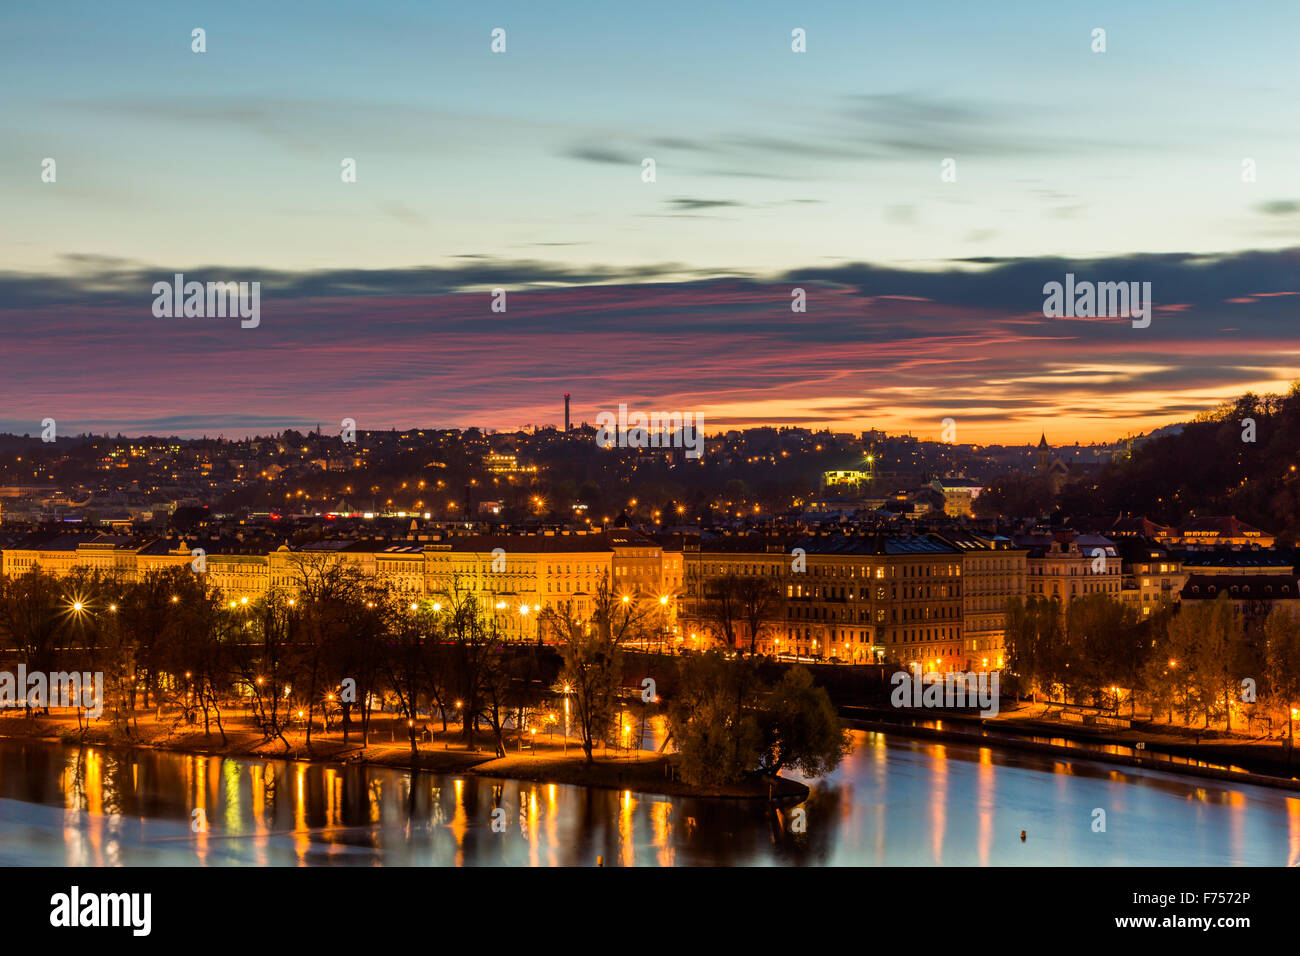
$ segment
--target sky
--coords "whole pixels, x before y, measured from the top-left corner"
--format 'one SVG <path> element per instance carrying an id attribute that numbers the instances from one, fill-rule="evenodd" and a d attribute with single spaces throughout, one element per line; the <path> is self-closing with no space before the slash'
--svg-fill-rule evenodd
<path id="1" fill-rule="evenodd" d="M 1106 441 L 1181 419 L 1244 390 L 1279 391 L 1300 375 L 1295 319 L 1300 218 L 1300 113 L 1295 52 L 1300 5 L 1272 1 L 1241 8 L 1212 2 L 606 3 L 65 3 L 0 7 L 0 430 L 35 433 L 46 416 L 66 431 L 240 435 L 356 418 L 359 427 L 556 424 L 568 390 L 578 419 L 618 406 L 699 412 L 709 429 L 748 424 L 793 424 L 938 436 L 943 417 L 955 418 L 961 442 Z M 1153 281 L 1153 324 L 1044 318 L 1043 285 L 1071 271 L 1098 281 Z M 155 318 L 151 287 L 179 272 L 196 281 L 262 281 L 261 325 L 251 330 L 223 318 Z M 507 290 L 506 313 L 490 311 L 491 289 Z M 791 289 L 806 290 L 807 312 L 791 313 Z M 205 30 L 206 53 L 192 51 L 193 29 Z M 792 51 L 793 29 L 805 31 L 807 52 Z M 505 30 L 505 53 L 491 52 L 495 28 Z M 55 182 L 42 181 L 43 160 L 55 159 Z M 339 174 L 354 159 L 356 182 Z"/>

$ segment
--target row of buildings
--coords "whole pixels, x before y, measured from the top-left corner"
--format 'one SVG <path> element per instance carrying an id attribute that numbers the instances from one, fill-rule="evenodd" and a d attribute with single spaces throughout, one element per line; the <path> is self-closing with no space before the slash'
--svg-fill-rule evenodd
<path id="1" fill-rule="evenodd" d="M 1296 602 L 1295 553 L 1270 549 L 1178 551 L 1139 534 L 1089 535 L 1070 531 L 1007 536 L 960 529 L 908 534 L 855 529 L 796 534 L 651 535 L 632 530 L 522 534 L 415 534 L 400 539 L 340 538 L 293 544 L 256 537 L 143 538 L 99 533 L 36 533 L 5 543 L 0 553 L 0 575 L 15 576 L 37 568 L 62 576 L 81 568 L 133 579 L 167 567 L 187 566 L 206 575 L 229 600 L 254 601 L 274 590 L 295 591 L 305 566 L 321 561 L 345 562 L 388 586 L 402 602 L 432 601 L 455 588 L 473 594 L 496 616 L 503 635 L 517 640 L 537 640 L 539 614 L 546 608 L 567 608 L 581 618 L 589 615 L 604 581 L 614 595 L 647 609 L 648 640 L 698 649 L 709 646 L 727 632 L 736 643 L 764 654 L 829 659 L 852 663 L 916 661 L 943 671 L 1002 667 L 1008 600 L 1032 596 L 1069 602 L 1097 593 L 1130 605 L 1138 616 L 1148 616 L 1163 604 L 1214 599 L 1226 592 L 1243 607 L 1248 602 Z"/>

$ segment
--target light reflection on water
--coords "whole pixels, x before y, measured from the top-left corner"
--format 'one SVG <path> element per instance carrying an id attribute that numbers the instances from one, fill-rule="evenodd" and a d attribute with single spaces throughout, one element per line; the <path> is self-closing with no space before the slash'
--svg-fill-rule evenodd
<path id="1" fill-rule="evenodd" d="M 0 740 L 0 864 L 107 865 L 594 865 L 600 856 L 607 865 L 1188 865 L 1300 863 L 1300 799 L 1286 791 L 1053 759 L 1038 755 L 856 732 L 853 752 L 831 778 L 816 783 L 806 806 L 806 833 L 791 834 L 789 808 L 772 810 L 762 801 L 712 801 L 457 775 L 412 774 L 392 769 L 67 747 L 38 741 Z M 1106 833 L 1091 829 L 1097 807 L 1106 811 Z M 208 826 L 194 833 L 197 809 Z"/>

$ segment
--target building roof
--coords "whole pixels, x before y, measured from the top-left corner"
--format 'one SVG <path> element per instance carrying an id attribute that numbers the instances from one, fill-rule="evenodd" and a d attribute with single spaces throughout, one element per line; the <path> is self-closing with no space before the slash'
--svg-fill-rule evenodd
<path id="1" fill-rule="evenodd" d="M 727 553 L 754 554 L 791 553 L 796 547 L 811 555 L 889 556 L 961 553 L 957 547 L 935 534 L 890 534 L 878 532 L 862 533 L 839 533 L 800 535 L 747 535 L 725 536 L 701 542 L 700 553 Z"/>
<path id="2" fill-rule="evenodd" d="M 1210 537 L 1218 536 L 1223 537 L 1273 537 L 1269 533 L 1239 520 L 1234 516 L 1206 516 L 1189 519 L 1178 528 L 1181 535 L 1195 534 Z"/>
<path id="3" fill-rule="evenodd" d="M 608 553 L 614 550 L 610 535 L 605 533 L 590 534 L 528 535 L 481 534 L 454 536 L 429 545 L 431 550 L 458 553 L 490 553 L 499 547 L 508 553 Z"/>
<path id="4" fill-rule="evenodd" d="M 1211 600 L 1225 593 L 1231 598 L 1261 600 L 1294 600 L 1300 597 L 1300 581 L 1295 574 L 1273 575 L 1211 575 L 1191 574 L 1181 591 L 1182 600 Z"/>
<path id="5" fill-rule="evenodd" d="M 1134 535 L 1153 538 L 1159 535 L 1168 535 L 1174 532 L 1172 528 L 1149 520 L 1144 516 L 1139 517 L 1118 517 L 1111 526 L 1110 532 L 1117 535 Z"/>
<path id="6" fill-rule="evenodd" d="M 1295 550 L 1288 548 L 1247 549 L 1216 548 L 1202 551 L 1188 551 L 1182 561 L 1188 570 L 1223 568 L 1294 568 L 1297 556 Z"/>

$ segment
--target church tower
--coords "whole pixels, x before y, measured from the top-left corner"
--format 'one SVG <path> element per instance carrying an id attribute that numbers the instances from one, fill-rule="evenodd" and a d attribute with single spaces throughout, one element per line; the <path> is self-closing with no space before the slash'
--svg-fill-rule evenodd
<path id="1" fill-rule="evenodd" d="M 1050 464 L 1051 456 L 1051 449 L 1046 440 L 1044 431 L 1037 448 L 1036 471 L 1041 474 L 1046 473 Z"/>

